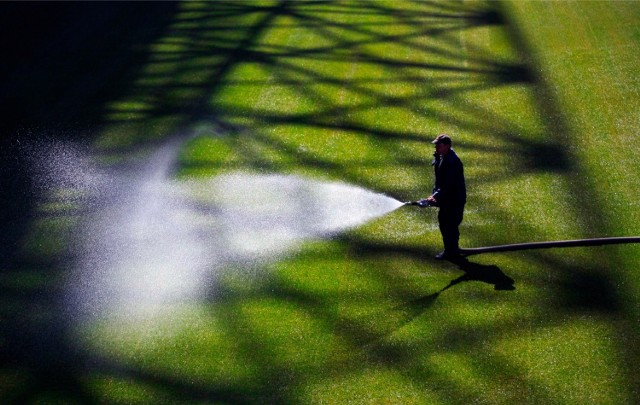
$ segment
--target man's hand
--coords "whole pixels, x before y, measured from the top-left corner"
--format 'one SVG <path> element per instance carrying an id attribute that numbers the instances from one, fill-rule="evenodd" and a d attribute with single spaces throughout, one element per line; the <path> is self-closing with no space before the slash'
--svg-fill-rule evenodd
<path id="1" fill-rule="evenodd" d="M 432 203 L 436 203 L 437 202 L 435 198 L 433 196 L 429 196 L 426 200 Z"/>

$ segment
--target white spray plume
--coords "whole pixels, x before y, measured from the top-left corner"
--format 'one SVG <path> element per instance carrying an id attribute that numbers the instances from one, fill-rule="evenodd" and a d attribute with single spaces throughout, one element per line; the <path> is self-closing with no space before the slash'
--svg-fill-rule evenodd
<path id="1" fill-rule="evenodd" d="M 47 172 L 47 182 L 62 172 L 60 183 L 69 188 L 70 179 L 77 178 L 76 186 L 85 187 L 90 184 L 85 177 L 105 179 L 86 202 L 91 205 L 80 222 L 74 249 L 77 260 L 69 282 L 69 304 L 75 313 L 84 316 L 124 315 L 162 311 L 168 305 L 203 300 L 215 285 L 216 277 L 227 268 L 253 267 L 282 257 L 305 240 L 328 237 L 357 226 L 400 207 L 402 203 L 390 197 L 348 184 L 314 180 L 292 175 L 232 173 L 205 180 L 178 181 L 171 178 L 171 170 L 181 142 L 169 142 L 150 155 L 147 165 L 111 173 L 95 169 L 78 148 L 57 146 L 47 153 L 48 165 L 56 168 L 56 158 L 63 159 L 64 170 Z M 79 173 L 70 173 L 74 167 L 81 169 Z"/>

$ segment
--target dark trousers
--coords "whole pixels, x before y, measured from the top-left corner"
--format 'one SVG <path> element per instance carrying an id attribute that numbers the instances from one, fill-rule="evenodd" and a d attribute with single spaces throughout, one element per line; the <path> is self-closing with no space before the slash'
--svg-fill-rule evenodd
<path id="1" fill-rule="evenodd" d="M 464 205 L 459 206 L 448 206 L 439 208 L 438 219 L 440 232 L 441 232 L 444 245 L 444 251 L 448 253 L 456 253 L 459 247 L 459 226 L 463 219 Z"/>

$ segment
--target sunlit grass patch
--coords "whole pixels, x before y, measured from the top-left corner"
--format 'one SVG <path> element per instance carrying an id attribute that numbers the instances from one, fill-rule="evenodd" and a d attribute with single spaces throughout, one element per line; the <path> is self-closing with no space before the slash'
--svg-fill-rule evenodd
<path id="1" fill-rule="evenodd" d="M 147 373 L 152 373 L 171 379 L 204 387 L 209 384 L 231 387 L 244 385 L 249 388 L 259 371 L 252 362 L 242 361 L 251 354 L 242 346 L 242 342 L 231 338 L 211 307 L 203 306 L 166 308 L 174 314 L 164 319 L 139 317 L 109 317 L 97 322 L 89 329 L 85 329 L 79 336 L 85 346 L 90 348 L 98 355 L 127 363 Z M 109 382 L 107 377 L 107 381 L 99 380 L 95 383 L 105 384 Z"/>
<path id="2" fill-rule="evenodd" d="M 213 133 L 209 133 L 193 139 L 187 142 L 181 150 L 179 159 L 180 169 L 180 175 L 188 177 L 201 177 L 217 175 L 225 171 L 231 170 L 239 165 L 242 159 L 234 149 L 232 144 L 228 138 L 220 137 Z"/>
<path id="3" fill-rule="evenodd" d="M 444 385 L 438 388 L 445 397 L 458 397 L 459 392 L 467 392 L 467 401 L 472 398 L 477 401 L 480 400 L 491 402 L 498 397 L 504 397 L 507 385 L 499 378 L 485 378 L 485 371 L 481 369 L 481 363 L 477 363 L 467 355 L 463 353 L 447 352 L 436 352 L 426 357 L 424 367 L 428 368 L 433 374 L 433 379 L 442 381 Z M 519 392 L 515 391 L 513 400 L 525 400 Z M 463 398 L 458 398 L 458 400 L 463 400 Z"/>
<path id="4" fill-rule="evenodd" d="M 428 208 L 418 210 L 412 207 L 404 207 L 384 217 L 369 223 L 354 231 L 354 235 L 356 240 L 360 238 L 371 244 L 372 251 L 379 243 L 381 248 L 386 245 L 397 246 L 402 247 L 427 249 L 437 244 L 440 240 L 440 236 L 437 224 L 437 210 Z M 425 196 L 418 195 L 412 199 L 416 200 Z"/>
<path id="5" fill-rule="evenodd" d="M 536 235 L 543 240 L 555 240 L 565 238 L 577 238 L 581 235 L 577 232 L 580 219 L 573 209 L 572 201 L 566 199 L 558 200 L 557 195 L 565 190 L 567 180 L 554 174 L 521 177 L 517 182 L 513 180 L 499 181 L 484 187 L 483 197 L 485 201 L 486 207 L 480 207 L 478 213 L 480 217 L 479 222 L 485 222 L 484 226 L 495 231 L 499 229 L 510 229 L 504 244 L 530 240 L 532 235 Z M 508 216 L 498 214 L 506 210 L 512 211 Z"/>
<path id="6" fill-rule="evenodd" d="M 331 333 L 331 328 L 326 325 L 332 318 L 316 317 L 312 308 L 306 308 L 305 301 L 293 302 L 288 302 L 277 297 L 243 300 L 237 309 L 243 320 L 237 325 L 246 331 L 245 339 L 254 347 L 262 347 L 261 352 L 254 354 L 261 357 L 265 372 L 280 374 L 277 378 L 287 378 L 288 373 L 294 378 L 303 373 L 320 373 L 326 363 L 330 358 L 336 339 Z"/>
<path id="7" fill-rule="evenodd" d="M 388 403 L 419 404 L 428 401 L 438 402 L 439 397 L 431 392 L 425 390 L 401 372 L 392 368 L 379 367 L 373 367 L 357 368 L 350 372 L 344 372 L 324 378 L 314 378 L 318 380 L 304 388 L 301 398 L 304 402 L 313 403 L 338 402 L 342 403 L 357 402 L 365 404 Z"/>
<path id="8" fill-rule="evenodd" d="M 552 390 L 562 390 L 566 400 L 587 403 L 626 402 L 626 393 L 618 389 L 624 382 L 623 373 L 614 365 L 620 361 L 616 346 L 618 337 L 610 328 L 607 321 L 600 322 L 596 319 L 581 319 L 568 319 L 566 323 L 532 331 L 498 342 L 495 349 L 499 354 L 508 358 L 511 364 L 525 373 L 525 377 Z"/>

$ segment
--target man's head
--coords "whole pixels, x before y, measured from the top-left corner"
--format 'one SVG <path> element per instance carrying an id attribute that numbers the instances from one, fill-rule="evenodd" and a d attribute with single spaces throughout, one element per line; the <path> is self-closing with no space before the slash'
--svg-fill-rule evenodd
<path id="1" fill-rule="evenodd" d="M 441 154 L 439 155 L 444 155 L 451 149 L 452 143 L 451 139 L 448 135 L 444 134 L 439 134 L 432 142 L 435 146 L 436 153 Z"/>

